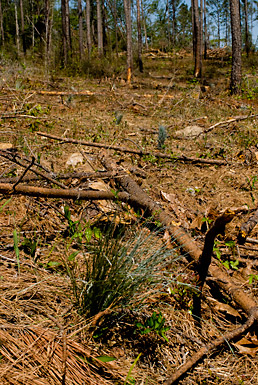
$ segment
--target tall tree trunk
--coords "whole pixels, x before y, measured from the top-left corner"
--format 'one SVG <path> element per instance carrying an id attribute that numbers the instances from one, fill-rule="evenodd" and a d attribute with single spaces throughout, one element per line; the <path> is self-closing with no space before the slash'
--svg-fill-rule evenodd
<path id="1" fill-rule="evenodd" d="M 45 0 L 45 11 L 44 9 L 45 15 L 45 68 L 46 72 L 48 72 L 50 63 L 50 59 L 51 41 L 52 22 L 53 20 L 53 3 L 51 6 L 50 1 L 52 0 Z"/>
<path id="2" fill-rule="evenodd" d="M 145 43 L 146 50 L 148 51 L 149 48 L 148 43 L 148 39 L 147 32 L 146 23 L 143 7 L 142 0 L 140 0 L 141 2 L 141 6 L 142 22 L 144 31 Z"/>
<path id="3" fill-rule="evenodd" d="M 1 45 L 4 46 L 5 37 L 4 36 L 3 20 L 2 5 L 2 1 L 0 0 L 0 27 L 1 41 Z"/>
<path id="4" fill-rule="evenodd" d="M 90 58 L 91 54 L 92 47 L 91 32 L 91 24 L 90 11 L 91 13 L 90 6 L 90 0 L 86 0 L 86 20 L 87 36 L 87 40 L 88 54 L 88 58 Z"/>
<path id="5" fill-rule="evenodd" d="M 137 0 L 137 22 L 138 40 L 138 60 L 139 68 L 140 72 L 143 72 L 142 52 L 142 34 L 141 19 L 140 4 L 140 0 Z"/>
<path id="6" fill-rule="evenodd" d="M 26 53 L 26 49 L 25 32 L 24 15 L 23 0 L 20 0 L 20 10 L 21 26 L 21 32 L 22 42 L 24 56 Z"/>
<path id="7" fill-rule="evenodd" d="M 68 62 L 68 58 L 71 52 L 71 43 L 70 24 L 69 5 L 69 1 L 67 0 L 61 0 L 62 23 L 63 41 L 63 47 L 64 61 L 64 65 L 67 66 Z"/>
<path id="8" fill-rule="evenodd" d="M 98 48 L 98 52 L 99 56 L 102 56 L 103 54 L 103 22 L 101 8 L 101 0 L 96 0 L 97 10 L 97 34 Z"/>
<path id="9" fill-rule="evenodd" d="M 175 0 L 172 0 L 172 41 L 173 47 L 174 49 L 176 38 L 176 13 Z"/>
<path id="10" fill-rule="evenodd" d="M 16 36 L 16 40 L 17 54 L 18 58 L 20 55 L 20 40 L 19 27 L 18 18 L 17 5 L 16 0 L 14 3 L 15 17 Z"/>
<path id="11" fill-rule="evenodd" d="M 203 9 L 203 16 L 204 32 L 204 58 L 206 61 L 207 57 L 208 42 L 207 29 L 207 20 L 206 13 L 207 9 L 206 4 L 206 0 L 204 0 Z"/>
<path id="12" fill-rule="evenodd" d="M 80 59 L 84 58 L 83 57 L 83 29 L 82 6 L 81 0 L 78 0 L 78 12 L 79 30 L 79 47 Z"/>
<path id="13" fill-rule="evenodd" d="M 130 84 L 131 82 L 133 63 L 133 59 L 132 40 L 132 30 L 131 11 L 131 0 L 123 0 L 124 2 L 124 7 L 126 23 L 127 46 L 127 83 Z"/>
<path id="14" fill-rule="evenodd" d="M 193 28 L 193 46 L 194 58 L 195 62 L 194 75 L 196 78 L 200 78 L 202 74 L 202 65 L 201 44 L 201 34 L 200 17 L 198 4 L 198 0 L 192 0 L 192 8 Z"/>
<path id="15" fill-rule="evenodd" d="M 249 56 L 250 48 L 250 38 L 249 34 L 248 17 L 248 1 L 246 0 L 244 0 L 244 6 L 245 24 L 245 49 L 247 57 Z"/>
<path id="16" fill-rule="evenodd" d="M 232 94 L 236 94 L 240 92 L 241 78 L 241 68 L 242 64 L 241 57 L 241 32 L 240 13 L 239 0 L 230 0 L 231 25 L 232 41 L 232 61 L 231 78 L 230 89 Z"/>
<path id="17" fill-rule="evenodd" d="M 117 11 L 116 0 L 114 0 L 113 3 L 113 14 L 114 20 L 115 36 L 115 47 L 116 57 L 118 57 L 118 34 L 117 17 Z"/>

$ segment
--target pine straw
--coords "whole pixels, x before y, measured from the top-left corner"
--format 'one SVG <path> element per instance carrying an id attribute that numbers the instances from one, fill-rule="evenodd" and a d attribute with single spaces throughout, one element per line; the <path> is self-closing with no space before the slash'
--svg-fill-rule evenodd
<path id="1" fill-rule="evenodd" d="M 36 327 L 21 328 L 16 328 L 7 330 L 7 328 L 0 330 L 0 339 L 1 343 L 0 352 L 2 356 L 2 360 L 0 378 L 1 383 L 34 385 L 57 384 L 63 383 L 76 385 L 87 384 L 112 384 L 114 380 L 114 376 L 117 371 L 114 365 L 103 363 L 95 359 L 88 348 L 77 342 L 69 339 L 64 331 L 54 332 L 46 328 Z M 107 376 L 113 378 L 113 380 L 103 379 Z M 102 372 L 101 376 L 98 372 Z"/>
<path id="2" fill-rule="evenodd" d="M 82 324 L 87 327 L 87 322 L 81 320 L 71 306 L 69 282 L 68 278 L 55 273 L 51 273 L 43 269 L 32 269 L 21 263 L 21 271 L 19 276 L 14 265 L 6 264 L 1 266 L 0 290 L 1 294 L 0 309 L 0 353 L 1 357 L 0 366 L 0 384 L 24 384 L 28 385 L 63 384 L 70 385 L 85 384 L 114 384 L 114 380 L 125 378 L 126 374 L 121 367 L 118 372 L 118 367 L 114 362 L 104 363 L 96 359 L 99 355 L 91 352 L 91 342 L 88 347 L 76 340 L 76 333 L 71 333 L 72 339 L 67 334 L 67 330 L 74 331 L 70 324 L 77 325 L 75 331 Z"/>

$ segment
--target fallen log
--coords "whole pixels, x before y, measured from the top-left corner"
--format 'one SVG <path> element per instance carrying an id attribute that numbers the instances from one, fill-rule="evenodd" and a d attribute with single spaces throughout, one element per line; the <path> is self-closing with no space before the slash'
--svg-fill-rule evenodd
<path id="1" fill-rule="evenodd" d="M 166 226 L 171 235 L 184 252 L 196 262 L 198 262 L 202 252 L 198 246 L 187 233 L 187 232 L 173 223 L 173 219 L 169 212 L 167 212 L 158 204 L 152 200 L 130 176 L 128 175 L 120 177 L 119 182 L 123 189 L 128 192 L 130 197 L 129 202 L 134 206 L 143 208 L 146 211 L 147 215 L 151 215 L 165 226 Z M 242 289 L 242 283 L 238 282 L 231 277 L 229 275 L 226 270 L 219 267 L 215 260 L 210 265 L 209 272 L 213 277 L 220 288 L 225 292 L 229 294 L 239 307 L 243 309 L 248 316 L 248 320 L 253 322 L 258 320 L 258 307 L 256 301 Z M 122 168 L 117 166 L 107 155 L 106 151 L 102 151 L 99 156 L 100 160 L 107 170 L 118 170 L 122 171 Z M 205 355 L 206 349 L 205 351 L 197 360 L 191 361 L 189 366 L 186 366 L 184 372 L 180 374 L 180 377 Z M 216 344 L 216 346 L 220 346 L 225 341 L 223 337 Z M 166 385 L 174 383 L 169 381 Z M 171 375 L 168 380 L 172 378 Z"/>
<path id="2" fill-rule="evenodd" d="M 258 221 L 258 209 L 257 209 L 252 216 L 250 216 L 246 222 L 241 225 L 238 235 L 238 241 L 240 244 L 244 244 L 245 243 L 248 236 L 256 225 L 257 225 Z"/>
<path id="3" fill-rule="evenodd" d="M 90 142 L 88 141 L 78 140 L 71 138 L 64 138 L 53 135 L 43 132 L 37 132 L 37 135 L 49 138 L 54 140 L 58 140 L 65 143 L 71 143 L 83 145 L 93 147 L 99 148 L 110 149 L 121 152 L 135 154 L 140 156 L 149 155 L 154 156 L 158 158 L 164 159 L 168 159 L 174 161 L 178 161 L 189 162 L 194 164 L 198 163 L 202 164 L 221 165 L 225 165 L 228 163 L 223 160 L 198 158 L 192 157 L 188 157 L 184 155 L 171 155 L 159 152 L 152 152 L 140 150 L 134 150 L 119 146 L 99 143 Z"/>
<path id="4" fill-rule="evenodd" d="M 58 198 L 78 200 L 119 200 L 127 202 L 129 198 L 128 193 L 124 192 L 112 193 L 114 192 L 104 191 L 88 190 L 66 189 L 44 188 L 25 185 L 19 184 L 13 189 L 13 184 L 4 183 L 0 183 L 0 193 L 8 195 L 23 195 L 37 197 L 54 198 Z"/>

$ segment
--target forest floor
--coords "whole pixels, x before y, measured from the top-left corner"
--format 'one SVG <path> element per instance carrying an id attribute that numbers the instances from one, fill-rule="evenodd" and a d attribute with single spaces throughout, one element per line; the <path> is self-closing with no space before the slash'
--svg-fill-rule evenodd
<path id="1" fill-rule="evenodd" d="M 123 308 L 114 305 L 109 312 L 88 319 L 75 306 L 69 270 L 87 243 L 87 231 L 93 232 L 112 220 L 111 216 L 125 227 L 136 229 L 131 235 L 141 232 L 144 209 L 137 212 L 128 204 L 81 200 L 78 190 L 78 200 L 20 195 L 14 191 L 5 192 L 3 184 L 14 184 L 47 188 L 119 191 L 119 178 L 93 176 L 94 172 L 105 172 L 99 158 L 100 148 L 62 140 L 66 138 L 110 146 L 106 155 L 136 181 L 152 200 L 173 217 L 174 225 L 184 229 L 202 251 L 206 232 L 217 217 L 228 208 L 234 213 L 233 218 L 214 245 L 213 260 L 248 296 L 258 302 L 258 227 L 254 227 L 246 242 L 241 245 L 238 241 L 239 229 L 257 209 L 258 192 L 258 149 L 257 145 L 258 99 L 257 68 L 253 57 L 243 64 L 243 94 L 233 97 L 229 95 L 230 65 L 228 59 L 216 58 L 205 62 L 202 82 L 194 81 L 192 75 L 192 58 L 186 55 L 165 55 L 154 53 L 144 56 L 144 74 L 136 72 L 129 87 L 123 77 L 97 80 L 80 77 L 45 76 L 42 69 L 16 65 L 2 66 L 0 102 L 1 117 L 0 138 L 1 171 L 0 182 L 1 199 L 0 284 L 0 383 L 5 384 L 162 384 L 195 354 L 214 340 L 237 328 L 245 322 L 247 315 L 228 293 L 218 289 L 216 276 L 208 275 L 202 302 L 201 327 L 197 325 L 191 313 L 196 273 L 194 266 L 184 251 L 169 241 L 166 247 L 174 249 L 177 256 L 165 270 L 172 281 L 167 286 L 148 293 L 147 298 L 140 291 L 141 304 L 132 302 Z M 180 379 L 179 384 L 258 384 L 258 339 L 257 324 L 232 340 L 210 351 Z M 156 315 L 161 314 L 164 324 L 157 330 L 149 324 Z M 166 128 L 167 137 L 160 149 L 158 143 L 160 125 Z M 58 181 L 59 187 L 50 179 L 38 177 L 28 169 L 33 168 Z M 162 229 L 155 243 L 167 242 L 167 231 Z M 146 154 L 125 153 L 124 149 L 137 150 Z M 168 158 L 154 156 L 158 151 L 167 154 Z M 47 134 L 61 138 L 52 140 Z M 85 177 L 77 173 L 93 173 Z M 111 146 L 118 146 L 120 150 L 113 150 Z"/>

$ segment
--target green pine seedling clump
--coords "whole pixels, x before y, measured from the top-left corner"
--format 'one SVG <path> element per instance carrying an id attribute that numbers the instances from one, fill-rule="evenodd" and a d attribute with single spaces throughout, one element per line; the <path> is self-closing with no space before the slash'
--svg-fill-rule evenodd
<path id="1" fill-rule="evenodd" d="M 167 134 L 166 129 L 163 125 L 159 126 L 158 141 L 158 149 L 160 149 L 160 150 L 165 148 L 165 141 L 167 137 Z"/>

